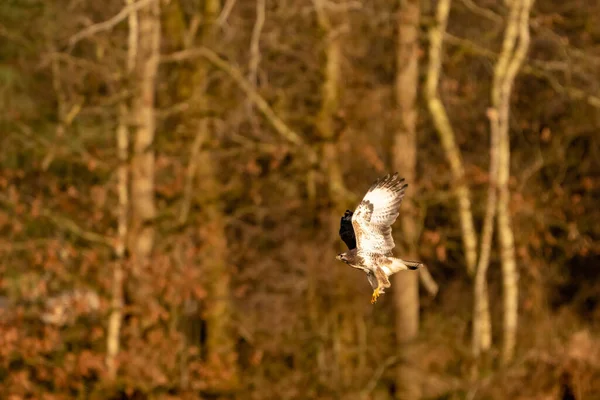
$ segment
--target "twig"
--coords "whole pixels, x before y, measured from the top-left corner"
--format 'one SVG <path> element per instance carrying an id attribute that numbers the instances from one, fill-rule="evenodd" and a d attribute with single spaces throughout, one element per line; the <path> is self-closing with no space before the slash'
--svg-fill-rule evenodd
<path id="1" fill-rule="evenodd" d="M 361 397 L 366 400 L 368 397 L 375 388 L 377 384 L 386 370 L 395 364 L 399 361 L 399 356 L 390 356 L 381 364 L 377 368 L 373 374 L 371 378 L 361 393 Z"/>
<path id="2" fill-rule="evenodd" d="M 227 0 L 222 10 L 222 11 L 216 21 L 217 26 L 221 26 L 225 23 L 229 16 L 236 2 L 236 0 Z"/>
<path id="3" fill-rule="evenodd" d="M 88 231 L 82 228 L 73 221 L 65 217 L 56 215 L 49 210 L 41 207 L 39 214 L 47 218 L 56 225 L 89 242 L 99 244 L 113 248 L 113 240 L 109 237 L 90 231 Z M 17 206 L 7 197 L 3 194 L 0 194 L 0 203 L 13 209 Z"/>
<path id="4" fill-rule="evenodd" d="M 81 40 L 96 34 L 100 32 L 109 30 L 113 28 L 128 17 L 132 13 L 134 13 L 144 7 L 158 0 L 140 0 L 132 4 L 126 6 L 117 14 L 111 18 L 103 22 L 97 23 L 82 30 L 69 38 L 69 47 L 71 48 Z"/>
<path id="5" fill-rule="evenodd" d="M 260 62 L 260 37 L 265 21 L 265 0 L 256 0 L 256 20 L 253 28 L 250 47 L 250 58 L 248 79 L 256 88 L 257 84 L 258 67 Z"/>
<path id="6" fill-rule="evenodd" d="M 530 64 L 523 65 L 522 72 L 533 76 L 547 80 L 548 82 L 556 92 L 565 94 L 575 100 L 583 100 L 593 107 L 600 108 L 600 96 L 588 93 L 583 90 L 569 86 L 565 86 L 559 83 L 557 79 L 544 69 L 541 61 L 530 61 Z M 473 54 L 479 55 L 494 60 L 498 58 L 498 54 L 475 43 L 467 39 L 458 37 L 447 32 L 444 36 L 446 42 L 462 48 L 469 51 Z"/>
<path id="7" fill-rule="evenodd" d="M 471 0 L 461 0 L 461 1 L 465 7 L 475 14 L 482 16 L 496 23 L 497 24 L 501 24 L 503 21 L 503 17 L 500 15 L 490 10 L 480 6 L 476 4 Z"/>

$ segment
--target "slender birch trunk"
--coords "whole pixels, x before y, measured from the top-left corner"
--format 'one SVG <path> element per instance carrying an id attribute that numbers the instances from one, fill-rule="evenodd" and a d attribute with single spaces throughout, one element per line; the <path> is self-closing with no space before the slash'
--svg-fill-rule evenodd
<path id="1" fill-rule="evenodd" d="M 438 92 L 438 85 L 441 68 L 441 64 L 443 37 L 446 30 L 451 0 L 440 0 L 437 6 L 434 26 L 429 31 L 429 58 L 425 91 L 428 107 L 449 163 L 454 182 L 454 191 L 458 202 L 462 236 L 465 253 L 467 271 L 473 277 L 477 260 L 477 237 L 474 226 L 470 191 L 466 182 L 462 158 L 460 151 L 456 143 L 454 132 L 444 106 Z"/>
<path id="2" fill-rule="evenodd" d="M 137 84 L 136 91 L 132 101 L 132 108 L 131 112 L 135 125 L 135 132 L 133 144 L 133 152 L 131 164 L 131 203 L 132 207 L 131 252 L 136 270 L 141 268 L 148 261 L 152 251 L 154 242 L 154 220 L 156 213 L 154 190 L 154 151 L 153 147 L 155 132 L 155 90 L 159 59 L 160 41 L 160 2 L 156 0 L 138 12 L 139 24 L 139 39 L 134 79 Z"/>
<path id="3" fill-rule="evenodd" d="M 530 41 L 529 28 L 530 11 L 534 0 L 511 0 L 510 5 L 510 11 L 502 47 L 502 51 L 494 71 L 494 79 L 492 91 L 492 112 L 498 116 L 493 123 L 493 130 L 498 131 L 498 139 L 499 155 L 497 220 L 502 266 L 504 299 L 503 338 L 502 360 L 506 363 L 512 361 L 516 340 L 518 309 L 518 274 L 515 257 L 514 238 L 510 213 L 510 194 L 508 185 L 510 174 L 509 118 L 510 112 L 510 97 L 515 78 L 526 56 Z"/>
<path id="4" fill-rule="evenodd" d="M 120 337 L 122 321 L 122 310 L 124 302 L 123 284 L 124 278 L 124 269 L 126 261 L 126 253 L 129 211 L 129 167 L 128 163 L 129 147 L 129 130 L 127 123 L 130 114 L 127 105 L 123 102 L 119 108 L 119 121 L 116 133 L 117 151 L 119 163 L 117 174 L 118 207 L 117 214 L 118 221 L 117 234 L 117 240 L 115 246 L 115 254 L 117 259 L 115 263 L 113 272 L 111 310 L 107 331 L 107 356 L 106 361 L 108 374 L 111 379 L 115 379 L 117 374 L 116 358 L 120 350 Z M 138 24 L 137 11 L 129 13 L 128 22 L 129 33 L 128 39 L 126 72 L 129 77 L 135 66 L 135 60 L 137 55 L 138 33 Z M 133 5 L 133 0 L 126 0 L 126 5 Z"/>
<path id="5" fill-rule="evenodd" d="M 394 137 L 393 157 L 394 163 L 394 170 L 399 171 L 412 185 L 416 180 L 417 137 L 416 133 L 417 111 L 416 105 L 419 77 L 418 53 L 419 45 L 420 0 L 405 0 L 399 2 L 397 50 L 396 55 L 396 70 L 395 95 L 398 106 L 399 126 Z M 419 278 L 418 273 L 404 273 L 394 274 L 394 299 L 396 318 L 396 336 L 400 360 L 417 360 L 415 347 L 412 342 L 417 338 L 419 329 Z M 409 400 L 421 398 L 421 385 L 415 366 L 400 362 L 397 368 L 397 385 L 396 398 Z M 416 215 L 413 198 L 414 187 L 408 191 L 403 205 L 404 211 L 401 218 L 402 228 L 402 235 L 406 243 L 405 258 L 415 257 L 417 233 L 415 221 Z"/>
<path id="6" fill-rule="evenodd" d="M 451 4 L 451 0 L 439 0 L 436 11 L 435 26 L 430 29 L 429 34 L 430 50 L 425 93 L 427 98 L 428 106 L 448 160 L 455 183 L 455 195 L 458 201 L 462 235 L 467 266 L 467 270 L 471 276 L 475 275 L 474 290 L 474 304 L 472 349 L 474 356 L 478 357 L 481 351 L 487 351 L 491 346 L 491 323 L 486 275 L 489 259 L 493 231 L 494 205 L 496 193 L 494 182 L 497 168 L 495 159 L 491 159 L 490 168 L 491 177 L 488 195 L 488 202 L 478 259 L 477 244 L 477 236 L 474 226 L 470 192 L 466 181 L 461 154 L 455 140 L 455 135 L 444 106 L 438 92 L 438 84 L 441 67 L 443 37 L 445 33 Z"/>
<path id="7" fill-rule="evenodd" d="M 491 346 L 491 320 L 490 316 L 488 287 L 486 274 L 489 266 L 493 235 L 494 219 L 496 214 L 497 196 L 498 154 L 499 149 L 498 144 L 499 137 L 496 131 L 492 128 L 490 143 L 490 166 L 488 195 L 482 231 L 481 244 L 478 264 L 476 270 L 474 286 L 473 321 L 472 353 L 475 358 L 478 358 L 482 352 L 487 352 Z M 493 113 L 487 113 L 491 123 L 494 118 Z"/>

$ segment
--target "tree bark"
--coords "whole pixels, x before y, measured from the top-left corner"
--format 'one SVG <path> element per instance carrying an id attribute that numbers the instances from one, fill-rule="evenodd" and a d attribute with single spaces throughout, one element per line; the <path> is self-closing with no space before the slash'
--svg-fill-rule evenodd
<path id="1" fill-rule="evenodd" d="M 399 126 L 394 138 L 393 157 L 395 171 L 399 171 L 411 185 L 415 183 L 416 177 L 417 137 L 416 133 L 417 111 L 416 103 L 418 90 L 419 74 L 418 56 L 419 46 L 420 0 L 404 0 L 399 2 L 396 65 L 395 97 L 398 106 Z M 407 364 L 418 359 L 413 341 L 417 338 L 419 329 L 419 286 L 418 273 L 408 272 L 401 272 L 394 275 L 394 299 L 396 318 L 396 336 L 400 361 L 397 367 L 397 387 L 396 398 L 401 399 L 417 399 L 421 397 L 421 384 L 414 365 Z M 405 241 L 404 251 L 407 258 L 416 258 L 416 212 L 413 199 L 414 187 L 408 191 L 404 201 L 401 220 L 402 226 L 402 236 Z"/>
<path id="2" fill-rule="evenodd" d="M 510 104 L 510 97 L 515 78 L 525 59 L 529 44 L 529 18 L 533 0 L 511 0 L 510 5 L 510 11 L 502 47 L 502 51 L 494 71 L 494 80 L 492 90 L 492 111 L 498 116 L 493 122 L 492 129 L 498 132 L 499 155 L 497 220 L 502 266 L 504 299 L 503 338 L 502 360 L 505 364 L 513 359 L 516 337 L 518 310 L 518 274 L 515 257 L 514 238 L 510 213 L 510 192 L 508 187 L 510 172 L 509 124 Z"/>
<path id="3" fill-rule="evenodd" d="M 454 191 L 458 202 L 462 236 L 465 253 L 466 265 L 469 275 L 474 276 L 477 259 L 477 238 L 473 221 L 471 195 L 466 181 L 461 153 L 455 141 L 455 135 L 444 106 L 439 96 L 438 85 L 440 75 L 443 37 L 446 30 L 451 0 L 439 0 L 436 11 L 435 24 L 429 31 L 429 58 L 425 91 L 428 107 L 449 163 L 454 182 Z"/>
<path id="4" fill-rule="evenodd" d="M 470 191 L 466 181 L 462 158 L 458 147 L 455 141 L 455 135 L 445 109 L 438 92 L 438 84 L 441 67 L 442 44 L 447 25 L 451 2 L 450 0 L 439 0 L 436 12 L 436 25 L 430 29 L 429 36 L 430 46 L 426 85 L 426 93 L 428 105 L 453 175 L 455 187 L 455 195 L 458 201 L 462 235 L 468 274 L 475 277 L 474 288 L 474 304 L 472 350 L 474 355 L 478 357 L 482 350 L 488 350 L 491 345 L 491 323 L 486 276 L 489 260 L 493 230 L 494 206 L 496 191 L 494 180 L 497 160 L 492 157 L 490 165 L 491 178 L 488 196 L 488 207 L 486 212 L 478 263 L 477 244 L 477 236 L 474 226 Z"/>
<path id="5" fill-rule="evenodd" d="M 139 39 L 137 57 L 134 75 L 137 85 L 136 90 L 132 103 L 132 115 L 135 126 L 135 133 L 131 166 L 131 198 L 132 210 L 131 233 L 131 254 L 134 264 L 134 268 L 138 270 L 147 263 L 152 251 L 154 242 L 154 218 L 156 214 L 154 191 L 154 151 L 153 146 L 155 134 L 155 91 L 158 66 L 160 55 L 160 4 L 158 0 L 139 10 Z"/>
<path id="6" fill-rule="evenodd" d="M 491 129 L 489 179 L 488 196 L 482 231 L 479 259 L 476 271 L 474 287 L 472 353 L 477 360 L 482 352 L 487 352 L 491 346 L 491 321 L 489 305 L 489 299 L 487 279 L 486 275 L 488 270 L 493 237 L 494 219 L 496 214 L 497 196 L 498 154 L 498 136 L 497 132 Z M 494 117 L 493 113 L 487 113 L 491 122 Z"/>
<path id="7" fill-rule="evenodd" d="M 120 350 L 120 339 L 122 320 L 122 312 L 124 301 L 124 288 L 123 288 L 129 218 L 129 165 L 128 161 L 129 153 L 129 129 L 127 123 L 130 117 L 129 109 L 124 101 L 119 107 L 119 121 L 116 132 L 117 151 L 119 163 L 117 170 L 117 191 L 118 195 L 117 226 L 117 237 L 114 251 L 116 258 L 113 271 L 111 308 L 107 331 L 107 355 L 106 360 L 108 376 L 112 379 L 116 379 L 117 371 L 116 358 Z M 128 18 L 128 26 L 129 32 L 128 39 L 126 72 L 130 77 L 135 65 L 135 60 L 137 55 L 138 33 L 138 20 L 137 11 L 132 11 Z M 126 0 L 126 5 L 131 7 L 133 0 Z"/>
<path id="8" fill-rule="evenodd" d="M 128 227 L 128 207 L 129 203 L 128 182 L 128 169 L 127 162 L 129 143 L 128 136 L 129 132 L 123 120 L 127 114 L 126 110 L 122 110 L 121 122 L 117 130 L 117 142 L 119 161 L 117 176 L 118 181 L 117 186 L 119 204 L 117 213 L 118 215 L 117 242 L 115 246 L 115 253 L 116 259 L 113 271 L 111 309 L 107 331 L 107 356 L 106 361 L 109 378 L 115 379 L 117 371 L 116 358 L 120 349 L 120 337 L 122 318 L 122 310 L 124 302 L 123 288 L 125 256 L 126 252 L 126 239 Z M 122 108 L 127 108 L 123 104 Z"/>
<path id="9" fill-rule="evenodd" d="M 321 106 L 316 119 L 316 128 L 323 143 L 321 147 L 321 156 L 328 193 L 328 198 L 334 211 L 325 221 L 330 233 L 329 237 L 333 238 L 332 245 L 337 238 L 337 232 L 339 228 L 339 218 L 337 213 L 344 210 L 344 204 L 347 200 L 346 191 L 339 161 L 336 137 L 335 119 L 339 109 L 342 50 L 342 39 L 339 28 L 343 19 L 342 15 L 327 10 L 324 0 L 313 0 L 320 31 L 325 41 L 325 63 L 323 67 L 323 74 L 324 78 L 321 87 Z M 338 309 L 333 330 L 334 344 L 333 348 L 337 364 L 336 370 L 341 375 L 333 379 L 340 379 L 346 387 L 351 383 L 353 367 L 357 362 L 356 358 L 351 349 L 356 343 L 353 311 Z M 340 269 L 338 273 L 339 284 L 337 287 L 338 295 L 341 299 L 348 295 L 348 288 L 343 275 L 347 272 Z M 315 172 L 314 168 L 309 174 L 309 182 L 314 181 Z"/>
<path id="10" fill-rule="evenodd" d="M 324 79 L 321 91 L 321 107 L 316 119 L 316 127 L 319 134 L 324 143 L 322 147 L 322 157 L 327 178 L 330 199 L 338 204 L 344 200 L 347 193 L 340 168 L 336 142 L 335 116 L 339 108 L 342 48 L 342 42 L 340 34 L 340 28 L 334 25 L 332 17 L 325 8 L 323 0 L 313 0 L 319 25 L 326 41 L 324 75 Z"/>
<path id="11" fill-rule="evenodd" d="M 206 281 L 208 294 L 205 306 L 206 332 L 206 347 L 208 367 L 218 369 L 220 378 L 212 383 L 212 390 L 228 392 L 236 389 L 238 382 L 237 360 L 235 348 L 236 341 L 233 329 L 233 310 L 230 287 L 230 272 L 232 267 L 228 260 L 228 245 L 225 228 L 226 228 L 220 199 L 221 187 L 210 151 L 205 148 L 205 144 L 211 140 L 212 132 L 207 119 L 202 116 L 197 125 L 197 136 L 194 148 L 202 149 L 197 155 L 197 160 L 192 160 L 196 165 L 198 200 L 202 204 L 204 224 L 199 228 L 203 244 L 202 253 L 202 267 L 206 273 Z M 193 110 L 200 111 L 206 107 L 210 94 L 205 90 L 209 71 L 209 64 L 202 60 L 197 63 L 191 83 L 196 90 Z M 220 0 L 207 0 L 204 5 L 203 16 L 204 25 L 200 38 L 205 45 L 214 41 L 214 25 L 220 11 Z"/>

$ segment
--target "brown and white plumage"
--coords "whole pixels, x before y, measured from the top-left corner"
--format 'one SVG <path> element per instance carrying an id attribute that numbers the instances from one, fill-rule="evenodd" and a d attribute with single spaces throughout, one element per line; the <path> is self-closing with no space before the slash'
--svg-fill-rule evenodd
<path id="1" fill-rule="evenodd" d="M 393 256 L 392 250 L 395 246 L 391 226 L 396 220 L 399 214 L 398 210 L 408 185 L 396 173 L 392 175 L 388 174 L 374 183 L 368 191 L 354 212 L 347 210 L 341 221 L 340 236 L 349 247 L 349 251 L 339 254 L 336 258 L 356 268 L 361 269 L 367 273 L 367 277 L 374 290 L 372 300 L 373 304 L 379 295 L 384 293 L 384 289 L 391 286 L 388 277 L 399 271 L 409 269 L 417 269 L 422 263 L 403 260 Z M 351 216 L 351 228 L 349 222 Z"/>

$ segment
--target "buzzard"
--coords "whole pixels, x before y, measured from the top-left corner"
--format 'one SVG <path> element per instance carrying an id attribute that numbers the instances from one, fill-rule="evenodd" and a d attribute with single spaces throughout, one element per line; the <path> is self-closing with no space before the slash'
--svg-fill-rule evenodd
<path id="1" fill-rule="evenodd" d="M 395 245 L 392 235 L 391 226 L 399 215 L 398 209 L 401 203 L 408 185 L 404 183 L 404 178 L 398 179 L 398 172 L 392 175 L 388 174 L 375 182 L 368 191 L 354 212 L 347 210 L 341 219 L 339 235 L 348 247 L 348 251 L 337 255 L 336 259 L 342 261 L 355 268 L 365 271 L 369 282 L 374 290 L 371 303 L 375 303 L 385 289 L 391 286 L 388 277 L 401 270 L 416 270 L 421 266 L 421 262 L 407 261 L 393 256 L 392 251 Z"/>

